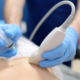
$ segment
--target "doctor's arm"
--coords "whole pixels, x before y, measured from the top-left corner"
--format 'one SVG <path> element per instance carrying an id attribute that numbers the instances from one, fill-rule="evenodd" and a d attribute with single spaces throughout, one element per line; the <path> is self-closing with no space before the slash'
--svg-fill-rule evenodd
<path id="1" fill-rule="evenodd" d="M 9 24 L 17 24 L 19 27 L 20 25 L 23 13 L 23 9 L 25 1 L 26 0 L 5 0 L 4 13 L 4 18 L 6 23 Z"/>

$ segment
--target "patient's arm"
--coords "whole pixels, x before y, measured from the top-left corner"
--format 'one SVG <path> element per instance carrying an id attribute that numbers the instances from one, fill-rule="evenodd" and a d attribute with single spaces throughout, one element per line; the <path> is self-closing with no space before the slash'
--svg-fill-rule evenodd
<path id="1" fill-rule="evenodd" d="M 53 74 L 51 69 L 49 67 L 48 69 L 42 68 L 38 66 L 28 63 L 28 59 L 30 58 L 26 58 L 26 60 L 23 58 L 17 58 L 19 59 L 15 59 L 11 61 L 6 61 L 2 59 L 0 59 L 0 80 L 58 80 Z"/>

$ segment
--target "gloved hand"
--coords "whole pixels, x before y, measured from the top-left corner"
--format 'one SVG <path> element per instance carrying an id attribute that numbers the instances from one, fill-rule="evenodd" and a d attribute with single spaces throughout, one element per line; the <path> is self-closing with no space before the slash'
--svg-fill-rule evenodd
<path id="1" fill-rule="evenodd" d="M 0 27 L 5 33 L 7 37 L 11 39 L 15 44 L 20 37 L 21 37 L 22 33 L 20 27 L 14 24 L 3 24 L 1 25 L 0 26 Z M 17 52 L 15 50 L 11 50 L 10 48 L 10 51 L 7 47 L 6 49 L 6 45 L 4 41 L 0 38 L 0 56 L 7 57 L 11 57 L 15 55 L 16 55 Z"/>
<path id="2" fill-rule="evenodd" d="M 69 27 L 68 27 L 66 31 L 66 35 L 61 45 L 55 49 L 54 50 L 43 53 L 42 56 L 43 59 L 48 59 L 46 60 L 40 61 L 39 64 L 40 67 L 53 67 L 63 63 L 64 62 L 68 61 L 74 58 L 76 51 L 77 44 L 78 40 L 78 34 L 73 28 Z"/>

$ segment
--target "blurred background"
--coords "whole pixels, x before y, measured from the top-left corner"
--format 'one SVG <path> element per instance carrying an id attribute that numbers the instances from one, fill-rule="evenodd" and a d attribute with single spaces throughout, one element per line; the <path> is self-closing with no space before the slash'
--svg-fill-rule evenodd
<path id="1" fill-rule="evenodd" d="M 78 72 L 76 73 L 80 73 L 80 40 L 78 43 L 78 47 L 76 53 L 75 59 L 72 60 L 72 67 L 71 67 L 73 71 Z M 26 19 L 24 16 L 27 15 L 26 8 L 26 3 L 23 11 L 23 16 L 21 25 L 25 27 L 23 27 L 21 28 L 23 33 L 24 33 L 28 30 L 26 28 L 27 24 L 25 23 Z M 0 22 L 1 24 L 4 23 L 3 12 L 4 4 L 5 0 L 0 0 Z"/>

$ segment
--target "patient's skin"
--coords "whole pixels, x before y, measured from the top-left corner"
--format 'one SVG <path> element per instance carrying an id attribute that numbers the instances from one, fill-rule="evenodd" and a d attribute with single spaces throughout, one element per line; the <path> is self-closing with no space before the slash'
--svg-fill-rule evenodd
<path id="1" fill-rule="evenodd" d="M 0 80 L 58 80 L 53 74 L 51 69 L 49 67 L 48 69 L 39 67 L 39 66 L 34 65 L 29 63 L 28 60 L 30 58 L 24 58 L 26 59 L 22 58 L 17 58 L 19 59 L 15 59 L 11 61 L 6 61 L 2 59 L 0 59 Z"/>

